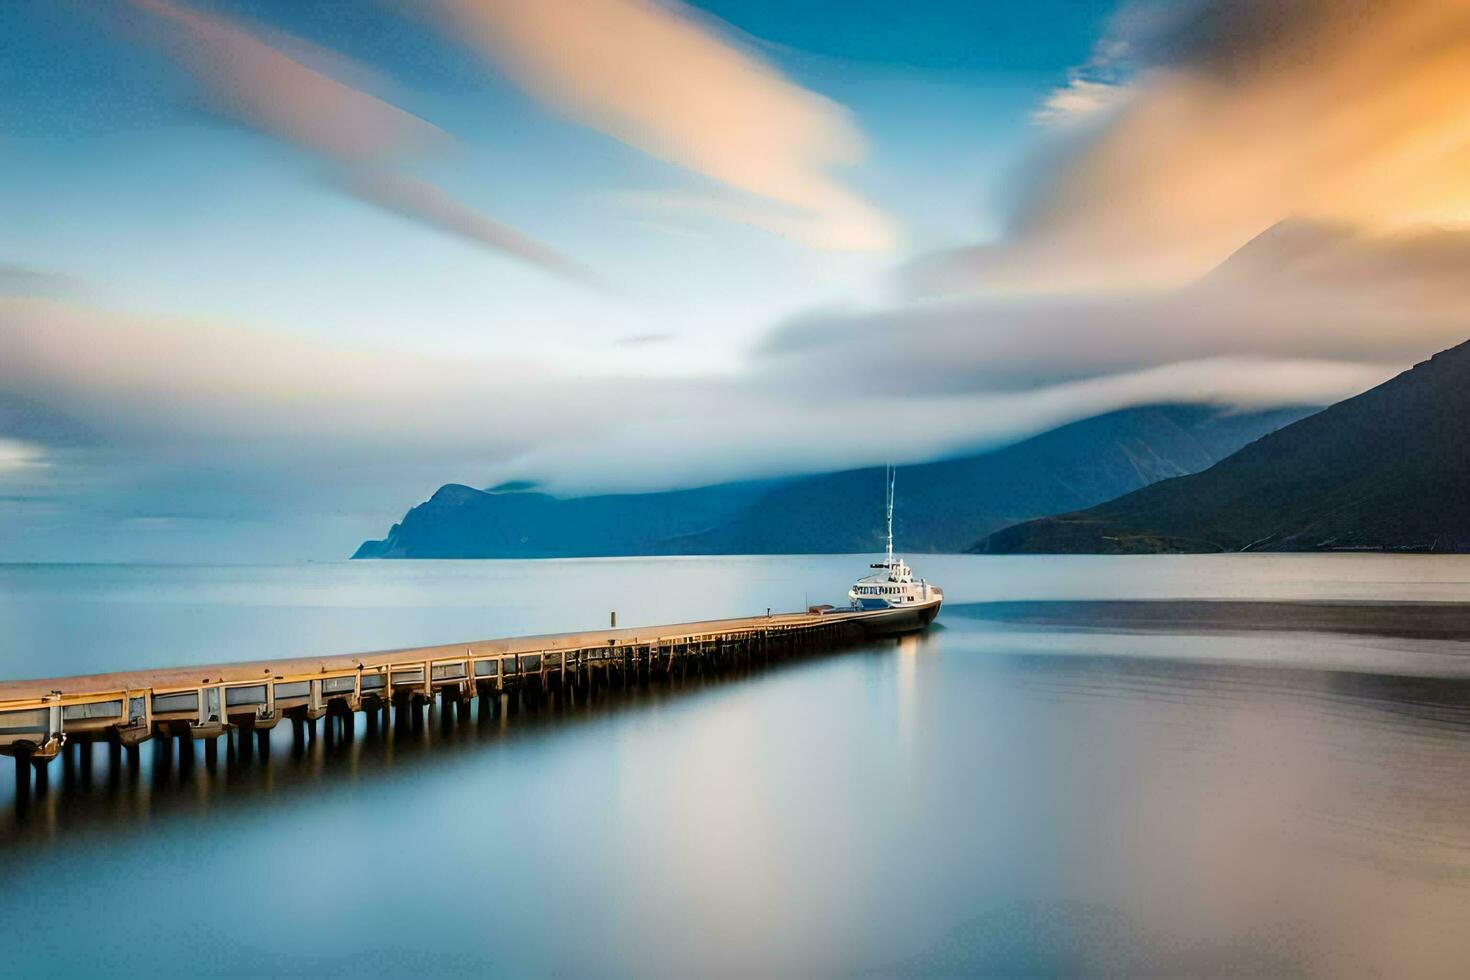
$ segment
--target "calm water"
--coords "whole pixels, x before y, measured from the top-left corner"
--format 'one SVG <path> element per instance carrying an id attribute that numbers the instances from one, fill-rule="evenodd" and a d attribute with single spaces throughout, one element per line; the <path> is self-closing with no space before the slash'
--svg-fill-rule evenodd
<path id="1" fill-rule="evenodd" d="M 1463 975 L 1470 937 L 1470 647 L 1451 629 L 1407 630 L 1418 614 L 1383 602 L 1452 602 L 1470 595 L 1470 560 L 1438 557 L 1234 556 L 1195 558 L 922 558 L 919 570 L 946 587 L 947 608 L 930 634 L 788 666 L 744 679 L 608 697 L 589 709 L 529 711 L 442 727 L 433 718 L 421 738 L 315 746 L 298 759 L 281 737 L 268 764 L 159 781 L 147 766 L 135 785 L 111 783 L 102 753 L 88 786 L 53 765 L 51 793 L 16 817 L 7 762 L 0 763 L 0 973 L 174 973 L 970 974 L 1016 972 Z M 822 558 L 324 564 L 289 568 L 0 567 L 0 672 L 13 677 L 335 650 L 346 651 L 599 626 L 615 608 L 624 624 L 794 608 L 840 595 L 862 560 Z M 1352 602 L 1324 619 L 1305 606 L 1258 607 L 1240 599 Z M 1127 614 L 1079 600 L 1171 600 Z"/>

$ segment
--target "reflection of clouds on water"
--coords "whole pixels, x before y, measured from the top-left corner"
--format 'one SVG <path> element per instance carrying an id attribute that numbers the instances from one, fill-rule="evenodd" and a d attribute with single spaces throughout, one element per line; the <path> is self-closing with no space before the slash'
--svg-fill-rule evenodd
<path id="1" fill-rule="evenodd" d="M 1008 651 L 1053 655 L 1141 657 L 1448 678 L 1470 678 L 1470 605 L 1410 602 L 1149 601 L 1059 601 L 974 603 L 946 608 L 952 628 L 987 632 Z"/>
<path id="2" fill-rule="evenodd" d="M 489 932 L 494 970 L 514 974 L 1150 973 L 1458 975 L 1470 949 L 1461 924 L 1470 918 L 1470 683 L 1393 675 L 1444 668 L 1455 655 L 1453 612 L 1408 609 L 1413 637 L 1386 634 L 1402 614 L 1192 602 L 1131 609 L 947 606 L 929 633 L 684 689 L 601 693 L 590 707 L 529 709 L 386 730 L 329 748 L 323 736 L 294 756 L 288 728 L 275 734 L 272 760 L 193 770 L 155 783 L 146 744 L 140 780 L 110 789 L 105 751 L 98 750 L 90 791 L 74 790 L 57 762 L 23 832 L 0 809 L 0 893 L 23 895 L 6 924 L 29 943 L 5 962 L 17 972 L 77 972 L 158 926 L 158 905 L 78 889 L 79 880 L 164 882 L 177 893 L 211 896 L 167 922 L 180 957 L 218 957 L 220 949 L 264 949 L 282 972 L 309 972 L 313 964 L 483 963 Z M 284 643 L 351 648 L 386 624 L 395 638 L 422 643 L 424 631 L 530 623 L 655 607 L 668 615 L 762 609 L 783 595 L 831 596 L 850 581 L 850 557 L 538 563 L 412 563 L 312 570 L 137 570 L 166 584 L 167 601 L 83 602 L 85 621 L 67 597 L 128 589 L 130 570 L 0 571 L 26 636 L 59 636 L 88 656 L 166 650 L 186 636 L 259 647 Z M 1455 562 L 1279 557 L 1243 561 L 934 559 L 935 576 L 953 597 L 1045 599 L 1098 592 L 1233 595 L 1283 581 L 1282 594 L 1319 596 L 1372 588 L 1395 598 L 1451 589 Z M 350 602 L 352 580 L 394 600 L 379 616 Z M 289 605 L 290 582 L 317 578 L 300 606 Z M 223 594 L 241 588 L 254 601 L 235 616 Z M 323 875 L 323 887 L 297 888 L 304 867 Z"/>

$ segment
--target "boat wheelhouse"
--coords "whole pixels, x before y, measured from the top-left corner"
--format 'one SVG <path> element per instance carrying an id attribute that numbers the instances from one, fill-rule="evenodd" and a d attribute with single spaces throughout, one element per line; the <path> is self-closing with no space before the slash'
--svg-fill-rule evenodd
<path id="1" fill-rule="evenodd" d="M 915 578 L 910 567 L 903 560 L 890 557 L 883 562 L 874 563 L 869 567 L 877 571 L 857 581 L 849 591 L 849 599 L 854 606 L 869 610 L 910 606 L 927 603 L 942 596 L 942 590 L 921 579 Z"/>

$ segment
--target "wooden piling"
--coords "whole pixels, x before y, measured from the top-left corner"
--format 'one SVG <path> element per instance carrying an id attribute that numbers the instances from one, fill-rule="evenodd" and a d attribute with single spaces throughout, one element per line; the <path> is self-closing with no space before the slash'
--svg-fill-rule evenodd
<path id="1" fill-rule="evenodd" d="M 10 712 L 20 735 L 0 735 L 0 754 L 17 756 L 17 795 L 32 792 L 30 769 L 36 771 L 34 793 L 45 787 L 44 762 L 61 753 L 68 787 L 79 773 L 83 785 L 91 779 L 91 742 L 105 738 L 109 744 L 109 773 L 121 773 L 124 749 L 133 780 L 139 776 L 139 742 L 155 739 L 154 776 L 167 783 L 176 761 L 181 777 L 192 769 L 195 736 L 205 738 L 205 762 L 212 770 L 218 762 L 217 735 L 226 733 L 231 763 L 269 758 L 269 732 L 283 716 L 291 721 L 294 751 L 299 754 L 317 737 L 316 719 L 325 716 L 324 734 L 330 745 L 355 739 L 355 711 L 366 711 L 369 737 L 398 738 L 423 731 L 428 703 L 437 696 L 445 732 L 475 716 L 470 699 L 480 697 L 479 721 L 552 704 L 557 709 L 604 700 L 607 692 L 660 683 L 678 686 L 743 675 L 757 668 L 864 639 L 868 613 L 800 614 L 494 640 L 365 654 L 190 667 L 0 683 L 0 734 Z"/>

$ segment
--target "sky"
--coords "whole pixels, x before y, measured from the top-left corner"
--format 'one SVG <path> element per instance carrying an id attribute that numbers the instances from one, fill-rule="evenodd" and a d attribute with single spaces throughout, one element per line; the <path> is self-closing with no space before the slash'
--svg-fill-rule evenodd
<path id="1" fill-rule="evenodd" d="M 342 558 L 447 481 L 483 486 L 524 479 L 558 494 L 655 489 L 941 456 L 1004 444 L 1067 421 L 1135 404 L 1188 400 L 1237 407 L 1332 403 L 1470 336 L 1470 7 L 1462 0 L 1050 0 L 928 3 L 597 0 L 20 0 L 0 5 L 0 561 L 267 561 Z"/>

